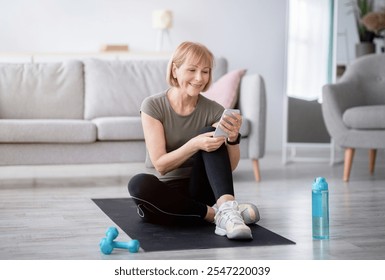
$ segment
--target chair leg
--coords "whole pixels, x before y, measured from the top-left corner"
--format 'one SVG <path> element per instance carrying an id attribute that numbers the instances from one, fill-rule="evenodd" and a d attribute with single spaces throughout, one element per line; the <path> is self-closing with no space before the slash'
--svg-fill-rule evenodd
<path id="1" fill-rule="evenodd" d="M 259 161 L 257 159 L 253 159 L 252 161 L 254 174 L 256 182 L 260 182 L 261 178 L 260 176 Z"/>
<path id="2" fill-rule="evenodd" d="M 344 167 L 343 181 L 345 182 L 349 181 L 350 173 L 352 165 L 354 155 L 355 151 L 355 149 L 351 148 L 346 148 L 345 150 Z"/>
<path id="3" fill-rule="evenodd" d="M 374 173 L 376 157 L 377 150 L 375 149 L 370 149 L 369 152 L 369 170 L 371 175 L 375 174 Z"/>

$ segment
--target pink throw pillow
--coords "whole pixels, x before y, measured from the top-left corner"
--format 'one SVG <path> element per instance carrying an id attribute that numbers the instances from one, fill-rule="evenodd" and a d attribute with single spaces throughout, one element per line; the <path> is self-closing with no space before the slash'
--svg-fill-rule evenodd
<path id="1" fill-rule="evenodd" d="M 220 104 L 225 108 L 233 108 L 236 104 L 238 98 L 239 86 L 242 76 L 246 73 L 246 69 L 241 69 L 237 70 L 234 70 L 224 75 L 214 83 L 211 86 L 207 91 L 201 94 L 210 99 L 215 101 Z"/>

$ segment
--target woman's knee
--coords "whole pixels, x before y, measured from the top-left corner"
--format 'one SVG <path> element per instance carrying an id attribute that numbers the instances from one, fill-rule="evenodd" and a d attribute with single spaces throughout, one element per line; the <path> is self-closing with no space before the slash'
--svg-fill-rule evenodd
<path id="1" fill-rule="evenodd" d="M 132 197 L 140 197 L 142 193 L 146 193 L 146 186 L 150 186 L 154 184 L 150 183 L 155 179 L 157 179 L 157 177 L 151 174 L 139 173 L 141 174 L 134 175 L 130 180 L 128 183 L 128 191 Z"/>
<path id="2" fill-rule="evenodd" d="M 201 129 L 200 130 L 199 132 L 200 134 L 209 132 L 214 131 L 215 131 L 215 127 L 211 126 L 206 126 L 208 127 L 205 127 Z"/>

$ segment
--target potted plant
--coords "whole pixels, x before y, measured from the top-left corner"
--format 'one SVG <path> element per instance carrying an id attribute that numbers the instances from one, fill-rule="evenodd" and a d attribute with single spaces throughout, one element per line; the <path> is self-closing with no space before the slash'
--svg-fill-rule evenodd
<path id="1" fill-rule="evenodd" d="M 365 15 L 362 19 L 362 23 L 366 28 L 368 30 L 375 33 L 376 37 L 381 38 L 384 40 L 385 37 L 385 11 L 381 11 L 383 12 L 370 12 Z M 382 48 L 382 52 L 384 52 L 385 42 L 385 40 Z"/>
<path id="2" fill-rule="evenodd" d="M 356 57 L 375 52 L 375 48 L 374 39 L 377 35 L 372 31 L 368 30 L 364 24 L 363 25 L 362 19 L 369 13 L 373 12 L 374 2 L 373 0 L 353 0 L 349 2 L 352 6 L 356 21 L 358 35 L 359 37 L 359 43 L 356 44 Z"/>

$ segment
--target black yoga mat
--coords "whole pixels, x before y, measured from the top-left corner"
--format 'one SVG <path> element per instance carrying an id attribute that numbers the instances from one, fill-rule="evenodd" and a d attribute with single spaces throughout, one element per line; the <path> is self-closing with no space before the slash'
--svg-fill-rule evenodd
<path id="1" fill-rule="evenodd" d="M 158 251 L 179 250 L 198 249 L 219 248 L 234 247 L 257 246 L 295 244 L 294 242 L 279 235 L 256 224 L 250 226 L 253 236 L 253 240 L 230 240 L 225 237 L 219 236 L 214 233 L 215 228 L 215 224 L 204 223 L 192 226 L 183 225 L 175 226 L 168 226 L 146 223 L 141 220 L 136 211 L 136 206 L 133 200 L 129 198 L 121 198 L 117 199 L 93 199 L 97 206 L 129 236 L 134 239 L 139 240 L 141 247 L 144 251 Z"/>

